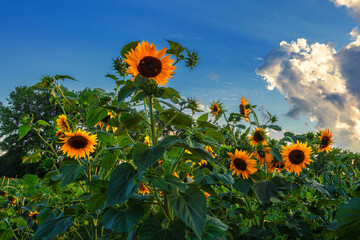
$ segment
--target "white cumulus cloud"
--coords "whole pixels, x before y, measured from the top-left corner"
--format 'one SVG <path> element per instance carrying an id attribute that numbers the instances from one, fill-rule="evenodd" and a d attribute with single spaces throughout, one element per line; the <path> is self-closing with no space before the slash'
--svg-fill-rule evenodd
<path id="1" fill-rule="evenodd" d="M 337 6 L 345 6 L 347 8 L 351 8 L 355 10 L 356 11 L 360 11 L 360 0 L 329 0 L 332 2 Z"/>
<path id="2" fill-rule="evenodd" d="M 310 119 L 317 122 L 316 127 L 320 129 L 328 128 L 334 133 L 334 140 L 337 146 L 350 149 L 353 151 L 360 151 L 360 57 L 360 36 L 356 27 L 351 33 L 353 42 L 337 51 L 329 44 L 315 43 L 309 44 L 306 39 L 301 38 L 289 43 L 284 41 L 280 43 L 280 46 L 268 53 L 260 67 L 256 69 L 256 73 L 261 76 L 268 84 L 268 90 L 278 89 L 284 96 L 286 100 L 290 103 L 291 107 L 287 114 L 290 117 L 296 118 L 302 114 L 307 114 L 311 115 Z"/>

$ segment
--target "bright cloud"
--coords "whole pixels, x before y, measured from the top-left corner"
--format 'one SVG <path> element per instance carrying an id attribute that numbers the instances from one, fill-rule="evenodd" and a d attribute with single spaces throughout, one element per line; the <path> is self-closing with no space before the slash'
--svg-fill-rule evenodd
<path id="1" fill-rule="evenodd" d="M 360 10 L 360 0 L 329 0 L 332 2 L 337 6 L 345 6 L 347 8 L 352 9 L 359 12 Z"/>
<path id="2" fill-rule="evenodd" d="M 302 114 L 309 114 L 311 121 L 317 122 L 317 128 L 321 129 L 328 128 L 334 133 L 334 140 L 337 146 L 350 149 L 354 151 L 360 151 L 360 49 L 360 36 L 356 27 L 351 33 L 353 42 L 337 51 L 331 45 L 319 43 L 308 44 L 306 39 L 298 39 L 289 43 L 284 41 L 280 43 L 280 46 L 268 53 L 260 67 L 255 71 L 267 81 L 269 90 L 278 89 L 285 97 L 290 104 L 291 108 L 286 115 L 296 118 Z"/>

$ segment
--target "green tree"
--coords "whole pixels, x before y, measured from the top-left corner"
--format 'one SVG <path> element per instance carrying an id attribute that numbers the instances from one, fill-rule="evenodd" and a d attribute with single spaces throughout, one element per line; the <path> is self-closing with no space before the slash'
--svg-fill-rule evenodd
<path id="1" fill-rule="evenodd" d="M 7 106 L 0 101 L 0 154 L 1 152 L 0 161 L 0 176 L 18 177 L 28 173 L 40 173 L 39 164 L 22 164 L 22 157 L 38 148 L 46 149 L 46 148 L 35 132 L 30 131 L 25 137 L 18 141 L 18 131 L 22 118 L 27 115 L 31 115 L 34 117 L 34 121 L 40 120 L 53 121 L 54 117 L 61 114 L 61 108 L 50 103 L 51 93 L 47 91 L 41 91 L 25 86 L 19 86 L 12 91 L 7 99 Z"/>

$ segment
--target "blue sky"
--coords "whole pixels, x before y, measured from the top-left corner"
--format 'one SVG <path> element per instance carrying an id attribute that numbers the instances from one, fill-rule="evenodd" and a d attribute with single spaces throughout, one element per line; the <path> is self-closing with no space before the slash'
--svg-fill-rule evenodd
<path id="1" fill-rule="evenodd" d="M 279 116 L 281 125 L 287 130 L 302 132 L 323 126 L 309 120 L 313 112 L 304 112 L 295 118 L 289 117 L 288 112 L 295 104 L 287 99 L 289 92 L 267 89 L 266 74 L 259 75 L 254 71 L 264 63 L 264 58 L 283 41 L 289 43 L 300 38 L 307 39 L 308 45 L 315 42 L 326 44 L 338 50 L 352 42 L 349 33 L 359 24 L 349 9 L 343 6 L 337 6 L 329 0 L 313 0 L 271 1 L 267 0 L 218 1 L 113 1 L 73 1 L 41 0 L 28 1 L 0 1 L 0 101 L 4 102 L 9 93 L 18 85 L 33 85 L 45 74 L 67 74 L 76 78 L 79 82 L 65 82 L 66 87 L 78 90 L 88 87 L 99 87 L 110 91 L 114 88 L 113 81 L 104 77 L 107 73 L 111 73 L 112 58 L 117 57 L 123 45 L 128 42 L 136 40 L 147 40 L 154 43 L 158 48 L 167 47 L 166 39 L 177 41 L 190 49 L 197 50 L 201 58 L 198 68 L 191 71 L 178 64 L 175 77 L 170 80 L 168 86 L 176 88 L 183 96 L 197 97 L 206 107 L 213 100 L 220 99 L 226 107 L 233 111 L 237 111 L 241 96 L 245 96 L 251 102 Z"/>

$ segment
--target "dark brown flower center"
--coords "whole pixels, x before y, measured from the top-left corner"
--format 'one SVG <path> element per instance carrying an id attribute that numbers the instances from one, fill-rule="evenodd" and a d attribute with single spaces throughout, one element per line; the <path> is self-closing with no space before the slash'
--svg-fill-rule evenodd
<path id="1" fill-rule="evenodd" d="M 68 143 L 72 148 L 81 149 L 85 148 L 87 146 L 88 142 L 89 141 L 85 138 L 81 136 L 75 136 L 70 138 L 69 137 Z"/>
<path id="2" fill-rule="evenodd" d="M 140 74 L 144 77 L 149 78 L 157 76 L 161 72 L 162 68 L 162 62 L 157 58 L 149 56 L 147 56 L 141 60 L 137 68 Z"/>
<path id="3" fill-rule="evenodd" d="M 264 158 L 265 156 L 265 152 L 261 150 L 259 150 L 257 151 L 260 157 Z"/>
<path id="4" fill-rule="evenodd" d="M 106 117 L 101 120 L 101 122 L 105 123 L 106 125 L 107 123 L 111 117 L 111 115 L 107 115 Z"/>
<path id="5" fill-rule="evenodd" d="M 262 131 L 255 131 L 254 136 L 254 138 L 253 138 L 255 142 L 260 142 L 264 140 L 264 138 L 261 132 Z"/>
<path id="6" fill-rule="evenodd" d="M 245 160 L 238 158 L 237 158 L 233 160 L 234 166 L 237 168 L 235 169 L 241 170 L 243 171 L 247 169 L 247 164 Z"/>
<path id="7" fill-rule="evenodd" d="M 217 106 L 213 106 L 213 112 L 218 112 L 219 111 Z"/>
<path id="8" fill-rule="evenodd" d="M 33 220 L 36 220 L 38 213 L 35 213 L 31 216 Z"/>
<path id="9" fill-rule="evenodd" d="M 323 137 L 322 137 L 320 145 L 321 148 L 324 148 L 328 146 L 330 142 L 330 138 L 326 136 L 325 136 Z"/>
<path id="10" fill-rule="evenodd" d="M 240 110 L 240 114 L 243 115 L 245 115 L 245 109 L 243 105 L 241 103 L 239 106 Z"/>
<path id="11" fill-rule="evenodd" d="M 291 163 L 295 164 L 299 164 L 303 162 L 305 158 L 305 155 L 303 151 L 299 150 L 292 150 L 289 154 L 289 159 Z"/>

